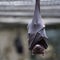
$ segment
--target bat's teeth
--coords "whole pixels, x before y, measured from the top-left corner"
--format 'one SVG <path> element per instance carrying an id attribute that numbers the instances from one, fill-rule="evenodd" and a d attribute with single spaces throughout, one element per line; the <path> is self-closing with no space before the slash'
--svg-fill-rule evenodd
<path id="1" fill-rule="evenodd" d="M 37 44 L 36 47 L 39 47 L 41 45 Z"/>

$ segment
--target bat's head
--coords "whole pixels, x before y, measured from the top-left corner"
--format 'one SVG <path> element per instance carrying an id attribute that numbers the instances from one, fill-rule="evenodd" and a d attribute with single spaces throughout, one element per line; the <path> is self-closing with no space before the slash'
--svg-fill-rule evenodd
<path id="1" fill-rule="evenodd" d="M 45 48 L 42 46 L 38 44 L 37 45 L 36 44 L 32 50 L 32 53 L 35 54 L 44 54 L 44 52 Z"/>

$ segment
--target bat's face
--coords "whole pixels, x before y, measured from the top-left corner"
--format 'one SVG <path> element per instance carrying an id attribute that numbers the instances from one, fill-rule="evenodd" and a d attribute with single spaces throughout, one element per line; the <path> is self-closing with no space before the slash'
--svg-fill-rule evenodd
<path id="1" fill-rule="evenodd" d="M 42 48 L 42 46 L 37 44 L 37 46 L 36 44 L 32 50 L 32 53 L 35 54 L 44 54 L 44 50 L 45 50 L 43 46 Z"/>

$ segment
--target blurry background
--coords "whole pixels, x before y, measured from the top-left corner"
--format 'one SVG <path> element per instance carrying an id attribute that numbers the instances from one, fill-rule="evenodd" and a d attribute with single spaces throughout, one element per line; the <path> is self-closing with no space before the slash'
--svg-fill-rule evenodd
<path id="1" fill-rule="evenodd" d="M 39 55 L 37 56 L 32 56 L 29 52 L 28 47 L 28 43 L 27 30 L 27 26 L 28 22 L 29 22 L 33 19 L 34 9 L 35 4 L 35 0 L 0 0 L 0 60 L 60 60 L 60 0 L 41 0 L 41 8 L 40 6 L 41 10 L 41 14 L 42 18 L 44 21 L 46 25 L 46 30 L 49 40 L 48 38 L 48 43 L 49 45 L 47 50 L 46 51 L 44 56 Z M 17 37 L 18 35 L 19 37 L 21 41 L 20 41 L 23 48 L 22 50 L 24 51 L 20 51 L 23 53 L 19 53 L 16 49 L 16 48 L 15 44 L 14 44 Z"/>

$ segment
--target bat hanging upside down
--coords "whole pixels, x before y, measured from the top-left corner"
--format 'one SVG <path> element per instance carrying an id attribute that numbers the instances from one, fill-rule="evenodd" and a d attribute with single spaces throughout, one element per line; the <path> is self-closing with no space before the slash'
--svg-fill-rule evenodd
<path id="1" fill-rule="evenodd" d="M 41 18 L 40 11 L 40 0 L 36 0 L 35 9 L 33 19 L 30 23 L 29 22 L 27 27 L 28 29 L 28 35 L 29 41 L 28 39 L 29 46 L 29 50 L 34 54 L 44 54 L 44 50 L 47 49 L 48 46 L 47 43 L 48 38 L 45 31 L 45 26 Z"/>

